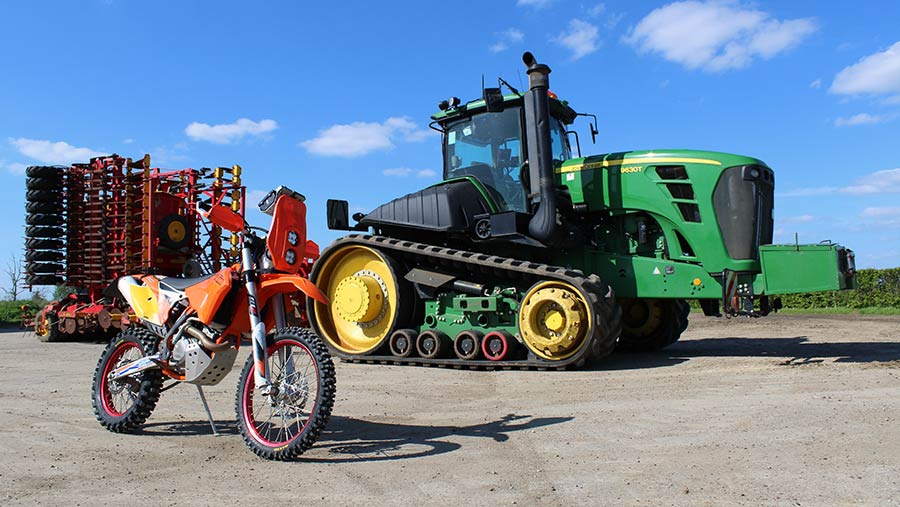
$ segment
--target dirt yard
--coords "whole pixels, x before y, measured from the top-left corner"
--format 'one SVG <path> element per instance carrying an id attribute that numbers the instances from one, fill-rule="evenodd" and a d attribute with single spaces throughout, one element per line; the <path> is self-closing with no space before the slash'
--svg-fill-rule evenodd
<path id="1" fill-rule="evenodd" d="M 91 375 L 104 345 L 84 343 L 41 344 L 30 334 L 7 332 L 0 335 L 0 505 L 234 505 L 252 499 L 268 503 L 348 505 L 785 505 L 900 505 L 900 318 L 775 316 L 757 320 L 710 320 L 694 315 L 683 341 L 658 354 L 615 356 L 593 370 L 556 372 L 517 371 L 479 372 L 409 367 L 338 364 L 338 396 L 331 422 L 321 440 L 297 463 L 264 462 L 246 449 L 233 423 L 237 371 L 206 394 L 224 436 L 212 436 L 194 388 L 185 384 L 165 393 L 140 435 L 118 435 L 107 432 L 94 420 L 90 400 Z"/>

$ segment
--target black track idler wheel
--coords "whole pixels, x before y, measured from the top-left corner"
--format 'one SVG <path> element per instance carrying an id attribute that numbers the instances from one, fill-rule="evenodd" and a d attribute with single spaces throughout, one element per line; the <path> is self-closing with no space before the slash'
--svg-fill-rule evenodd
<path id="1" fill-rule="evenodd" d="M 447 334 L 436 330 L 428 330 L 419 334 L 416 343 L 416 349 L 420 356 L 427 359 L 443 358 L 450 349 L 451 341 Z"/>
<path id="2" fill-rule="evenodd" d="M 36 251 L 30 250 L 26 252 L 25 257 L 26 262 L 30 263 L 39 262 L 56 262 L 64 260 L 65 256 L 62 252 L 54 251 Z"/>
<path id="3" fill-rule="evenodd" d="M 60 226 L 63 222 L 63 218 L 57 214 L 43 214 L 31 213 L 26 215 L 25 221 L 27 225 L 46 226 Z"/>
<path id="4" fill-rule="evenodd" d="M 53 202 L 47 202 L 39 201 L 26 203 L 26 211 L 29 213 L 34 213 L 57 214 L 61 213 L 63 209 L 62 203 L 58 200 Z"/>
<path id="5" fill-rule="evenodd" d="M 50 275 L 26 275 L 25 280 L 28 285 L 60 285 L 64 282 L 64 278 L 60 276 Z"/>
<path id="6" fill-rule="evenodd" d="M 39 263 L 29 263 L 26 267 L 26 272 L 32 274 L 54 274 L 64 270 L 64 266 L 61 264 L 49 262 L 43 262 Z"/>
<path id="7" fill-rule="evenodd" d="M 26 176 L 30 178 L 39 177 L 61 177 L 65 168 L 60 166 L 28 166 L 25 172 Z"/>
<path id="8" fill-rule="evenodd" d="M 410 357 L 416 349 L 417 333 L 415 330 L 409 329 L 399 329 L 394 331 L 389 338 L 389 348 L 391 352 L 395 357 L 404 358 Z"/>
<path id="9" fill-rule="evenodd" d="M 64 241 L 56 239 L 28 238 L 25 244 L 26 248 L 37 250 L 54 250 L 64 248 Z"/>
<path id="10" fill-rule="evenodd" d="M 482 332 L 475 330 L 461 331 L 454 340 L 454 352 L 459 359 L 466 360 L 477 360 L 482 353 L 481 345 L 484 335 Z"/>
<path id="11" fill-rule="evenodd" d="M 64 230 L 60 227 L 40 226 L 28 226 L 25 230 L 25 235 L 29 237 L 40 238 L 59 238 L 64 234 Z"/>
<path id="12" fill-rule="evenodd" d="M 61 199 L 61 193 L 53 190 L 28 190 L 26 193 L 26 200 L 30 202 L 59 202 Z"/>
<path id="13" fill-rule="evenodd" d="M 62 179 L 57 177 L 35 177 L 26 179 L 26 186 L 27 190 L 61 190 L 63 185 Z"/>

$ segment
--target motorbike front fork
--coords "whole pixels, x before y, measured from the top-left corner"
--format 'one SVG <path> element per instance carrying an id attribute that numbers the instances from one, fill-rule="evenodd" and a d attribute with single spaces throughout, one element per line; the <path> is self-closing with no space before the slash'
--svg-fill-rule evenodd
<path id="1" fill-rule="evenodd" d="M 258 277 L 252 259 L 252 252 L 246 244 L 242 249 L 242 262 L 244 281 L 248 296 L 248 307 L 251 327 L 254 363 L 254 384 L 265 395 L 272 394 L 273 387 L 267 366 L 268 360 L 265 324 L 261 317 L 257 298 L 258 292 L 257 287 Z M 270 305 L 273 311 L 276 328 L 282 328 L 286 326 L 285 308 L 283 295 L 279 294 L 272 298 Z M 288 367 L 284 374 L 291 375 L 292 364 L 289 360 L 285 365 L 284 357 L 279 357 L 281 363 Z M 284 355 L 283 351 L 279 348 L 278 355 Z"/>

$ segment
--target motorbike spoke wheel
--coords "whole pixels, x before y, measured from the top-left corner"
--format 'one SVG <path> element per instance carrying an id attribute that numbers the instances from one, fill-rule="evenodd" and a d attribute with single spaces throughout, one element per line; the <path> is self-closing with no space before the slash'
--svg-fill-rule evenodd
<path id="1" fill-rule="evenodd" d="M 95 370 L 92 388 L 92 402 L 94 413 L 101 425 L 111 431 L 119 433 L 131 431 L 145 421 L 154 409 L 159 398 L 163 380 L 161 372 L 155 369 L 147 370 L 133 376 L 117 380 L 113 379 L 111 374 L 116 368 L 155 352 L 159 339 L 144 329 L 134 327 L 122 332 L 106 347 Z"/>
<path id="2" fill-rule="evenodd" d="M 252 355 L 248 358 L 239 381 L 236 402 L 236 412 L 239 430 L 249 448 L 263 458 L 275 460 L 289 460 L 295 458 L 312 446 L 329 419 L 335 396 L 335 378 L 333 362 L 324 345 L 318 337 L 306 330 L 299 328 L 285 328 L 276 331 L 269 341 L 266 366 L 272 386 L 271 393 L 265 394 L 255 386 L 255 367 Z"/>

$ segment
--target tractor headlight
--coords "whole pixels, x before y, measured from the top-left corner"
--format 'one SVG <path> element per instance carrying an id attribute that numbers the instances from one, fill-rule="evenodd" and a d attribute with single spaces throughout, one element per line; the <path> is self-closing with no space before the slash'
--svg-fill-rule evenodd
<path id="1" fill-rule="evenodd" d="M 295 246 L 297 245 L 299 240 L 299 236 L 296 231 L 291 230 L 288 234 L 287 239 L 290 244 L 290 245 Z"/>
<path id="2" fill-rule="evenodd" d="M 294 250 L 288 249 L 285 254 L 285 260 L 289 265 L 293 265 L 296 261 L 296 254 Z"/>

